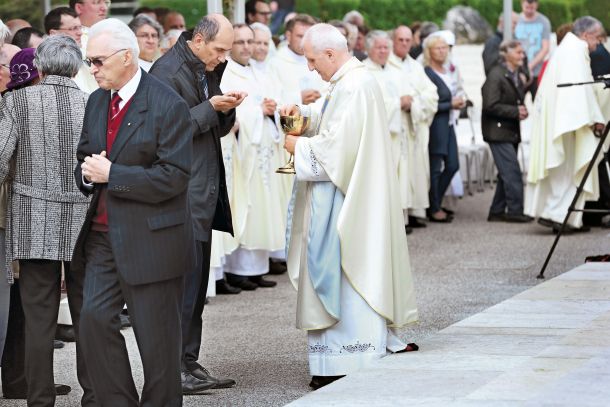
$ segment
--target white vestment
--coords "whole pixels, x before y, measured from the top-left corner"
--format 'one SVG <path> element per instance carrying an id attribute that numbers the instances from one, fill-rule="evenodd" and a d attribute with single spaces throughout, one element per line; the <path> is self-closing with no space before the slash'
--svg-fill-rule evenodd
<path id="1" fill-rule="evenodd" d="M 593 86 L 577 86 L 557 88 L 557 84 L 592 81 L 588 45 L 571 33 L 568 33 L 553 55 L 548 64 L 539 87 L 532 116 L 532 127 L 530 160 L 525 198 L 524 212 L 528 215 L 543 218 L 562 223 L 586 169 L 593 156 L 599 139 L 594 136 L 591 125 L 605 122 Z M 574 208 L 583 209 L 586 200 L 598 200 L 599 191 L 597 165 L 595 165 Z M 569 226 L 582 227 L 582 212 L 573 212 L 568 221 Z"/>
<path id="2" fill-rule="evenodd" d="M 407 139 L 406 129 L 402 127 L 401 116 L 401 102 L 400 98 L 404 95 L 402 91 L 403 87 L 400 81 L 400 70 L 388 63 L 384 67 L 367 58 L 363 62 L 368 71 L 374 76 L 378 83 L 382 92 L 385 107 L 388 120 L 388 126 L 392 142 L 392 156 L 394 165 L 398 174 L 400 197 L 401 195 L 401 206 L 405 213 L 410 205 L 411 200 L 409 182 L 408 167 Z"/>
<path id="3" fill-rule="evenodd" d="M 399 327 L 417 321 L 417 312 L 396 172 L 392 157 L 390 134 L 381 90 L 375 79 L 357 59 L 352 58 L 333 75 L 327 97 L 314 104 L 300 107 L 303 114 L 311 117 L 311 131 L 297 141 L 295 155 L 298 182 L 288 252 L 288 269 L 291 280 L 298 290 L 297 328 L 309 331 L 310 374 L 323 376 L 348 374 L 385 354 L 387 348 L 395 352 L 406 346 L 394 337 L 388 327 Z M 322 241 L 319 250 L 325 254 L 328 246 L 324 243 L 331 234 L 336 236 L 338 260 L 332 252 L 330 261 L 342 271 L 338 277 L 336 269 L 320 272 L 319 265 L 325 266 L 327 258 L 318 259 L 320 254 L 310 249 L 313 243 Z M 310 230 L 318 230 L 320 219 L 326 220 L 317 209 L 339 210 L 327 226 L 328 236 L 310 235 Z M 329 188 L 340 199 L 324 209 L 316 205 L 320 190 Z M 316 286 L 320 277 L 337 282 L 335 286 Z M 331 303 L 338 306 L 329 308 Z"/>
<path id="4" fill-rule="evenodd" d="M 268 64 L 273 77 L 281 87 L 280 100 L 285 104 L 302 104 L 301 91 L 312 89 L 324 94 L 327 85 L 317 72 L 309 70 L 306 59 L 303 55 L 299 55 L 295 53 L 286 46 L 279 49 L 273 57 L 269 60 Z"/>
<path id="5" fill-rule="evenodd" d="M 413 216 L 426 217 L 426 210 L 429 206 L 430 170 L 428 147 L 429 141 L 429 129 L 438 107 L 438 93 L 436 87 L 425 73 L 422 65 L 408 55 L 404 60 L 391 53 L 388 63 L 401 70 L 401 75 L 398 82 L 403 88 L 402 94 L 412 96 L 411 108 L 409 112 L 401 111 L 402 123 L 406 133 L 407 158 L 408 168 L 407 173 L 409 177 L 409 211 Z"/>
<path id="6" fill-rule="evenodd" d="M 276 168 L 278 147 L 280 136 L 274 120 L 264 115 L 261 104 L 264 98 L 269 97 L 263 81 L 259 78 L 260 72 L 249 65 L 243 66 L 230 59 L 221 82 L 222 92 L 235 91 L 245 91 L 248 95 L 244 101 L 236 110 L 236 120 L 239 125 L 237 144 L 239 175 L 241 179 L 237 184 L 235 174 L 233 189 L 234 200 L 232 206 L 236 237 L 239 243 L 239 249 L 232 253 L 227 262 L 226 271 L 240 275 L 261 275 L 268 271 L 269 252 L 285 249 L 285 223 L 279 222 L 282 212 L 282 196 L 281 175 L 275 173 Z"/>

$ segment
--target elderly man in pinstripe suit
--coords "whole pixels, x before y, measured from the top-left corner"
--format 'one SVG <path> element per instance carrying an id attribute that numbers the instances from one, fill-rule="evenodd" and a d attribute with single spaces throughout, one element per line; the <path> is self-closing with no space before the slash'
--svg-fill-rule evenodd
<path id="1" fill-rule="evenodd" d="M 76 162 L 76 150 L 82 126 L 87 96 L 71 79 L 78 71 L 83 57 L 75 41 L 67 36 L 60 35 L 46 39 L 37 49 L 35 62 L 43 79 L 38 85 L 26 87 L 9 93 L 0 104 L 0 180 L 5 180 L 10 173 L 12 178 L 7 213 L 6 255 L 8 267 L 11 261 L 18 260 L 20 267 L 20 291 L 25 320 L 25 374 L 28 387 L 28 406 L 53 406 L 56 394 L 53 377 L 53 343 L 60 298 L 60 283 L 63 264 L 73 324 L 78 328 L 84 273 L 73 271 L 70 266 L 72 252 L 90 201 L 78 191 L 72 177 L 72 170 Z M 92 402 L 92 394 L 78 344 L 77 345 L 78 376 L 85 391 L 84 404 Z M 22 70 L 12 80 L 25 79 L 30 72 Z"/>
<path id="2" fill-rule="evenodd" d="M 102 407 L 129 406 L 182 406 L 181 371 L 181 325 L 180 320 L 185 270 L 192 268 L 192 231 L 187 203 L 187 188 L 191 169 L 192 123 L 187 105 L 174 91 L 138 67 L 139 46 L 134 33 L 118 19 L 106 19 L 90 27 L 86 61 L 100 87 L 88 100 L 81 138 L 77 152 L 76 181 L 84 193 L 94 195 L 75 249 L 72 268 L 85 269 L 84 298 L 80 323 L 83 352 L 98 405 Z M 119 312 L 127 303 L 144 370 L 144 387 L 139 398 L 133 379 L 124 339 L 120 332 Z"/>

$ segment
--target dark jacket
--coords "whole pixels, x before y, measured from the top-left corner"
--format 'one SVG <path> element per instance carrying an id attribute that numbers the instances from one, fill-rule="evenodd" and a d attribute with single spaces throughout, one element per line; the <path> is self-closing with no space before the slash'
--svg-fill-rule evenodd
<path id="1" fill-rule="evenodd" d="M 448 151 L 449 139 L 454 133 L 449 123 L 451 111 L 452 93 L 440 76 L 435 73 L 433 69 L 429 67 L 425 67 L 425 72 L 437 88 L 437 92 L 439 97 L 438 102 L 438 108 L 430 127 L 429 150 L 429 154 L 447 155 Z"/>
<path id="2" fill-rule="evenodd" d="M 610 54 L 603 44 L 598 44 L 596 50 L 590 53 L 592 73 L 593 77 L 610 74 Z"/>
<path id="3" fill-rule="evenodd" d="M 513 81 L 507 68 L 503 65 L 497 65 L 490 71 L 482 88 L 482 127 L 483 139 L 488 142 L 506 142 L 517 143 L 521 141 L 520 132 L 518 105 L 523 104 L 524 96 L 523 85 L 520 81 L 517 87 Z"/>
<path id="4" fill-rule="evenodd" d="M 235 121 L 235 109 L 225 114 L 214 110 L 208 99 L 215 95 L 221 95 L 220 82 L 227 62 L 220 64 L 213 72 L 205 72 L 205 65 L 193 54 L 187 44 L 192 35 L 185 31 L 173 47 L 152 66 L 150 73 L 175 90 L 186 102 L 190 108 L 191 117 L 195 124 L 193 135 L 193 161 L 189 186 L 189 197 L 195 240 L 208 241 L 212 229 L 233 233 L 230 205 L 227 191 L 220 139 L 229 132 Z M 201 80 L 204 71 L 207 79 L 208 89 L 208 98 L 206 98 Z"/>
<path id="5" fill-rule="evenodd" d="M 192 124 L 186 104 L 175 92 L 155 78 L 142 71 L 142 78 L 123 119 L 108 158 L 112 163 L 107 184 L 95 184 L 92 191 L 83 184 L 81 167 L 85 157 L 97 154 L 106 149 L 106 135 L 110 97 L 110 90 L 99 89 L 91 94 L 86 107 L 81 136 L 77 151 L 78 163 L 74 172 L 76 183 L 85 195 L 94 194 L 75 248 L 72 266 L 84 272 L 86 260 L 85 245 L 98 204 L 101 190 L 106 189 L 106 205 L 108 217 L 108 233 L 117 270 L 121 276 L 128 284 L 135 285 L 157 282 L 179 277 L 192 268 L 192 229 L 188 221 L 187 189 L 191 165 L 191 141 L 189 135 L 192 131 Z"/>

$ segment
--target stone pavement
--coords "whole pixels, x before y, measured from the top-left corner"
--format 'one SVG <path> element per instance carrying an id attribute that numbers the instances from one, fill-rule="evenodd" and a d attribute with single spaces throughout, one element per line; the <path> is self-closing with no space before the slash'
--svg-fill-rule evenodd
<path id="1" fill-rule="evenodd" d="M 420 352 L 389 356 L 379 361 L 375 366 L 351 375 L 290 404 L 295 407 L 310 406 L 351 406 L 364 405 L 387 406 L 603 406 L 610 405 L 610 301 L 610 263 L 587 263 L 448 327 L 420 343 Z"/>

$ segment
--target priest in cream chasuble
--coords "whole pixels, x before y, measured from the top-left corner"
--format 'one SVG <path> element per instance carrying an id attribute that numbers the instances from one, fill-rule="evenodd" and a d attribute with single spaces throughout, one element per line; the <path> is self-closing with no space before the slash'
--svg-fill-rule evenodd
<path id="1" fill-rule="evenodd" d="M 581 25 L 576 23 L 583 19 L 592 19 L 591 26 L 577 35 L 568 32 L 548 63 L 535 100 L 532 130 L 530 159 L 525 198 L 524 212 L 528 215 L 541 218 L 540 223 L 562 223 L 586 169 L 593 156 L 599 140 L 594 134 L 594 127 L 600 128 L 605 121 L 593 86 L 575 86 L 558 88 L 557 84 L 585 82 L 593 79 L 591 74 L 589 52 L 597 43 L 596 33 L 601 30 L 601 24 L 591 17 L 584 17 L 575 21 L 575 29 Z M 583 209 L 586 200 L 597 200 L 599 193 L 598 177 L 596 164 L 584 185 L 584 189 L 576 203 L 576 209 Z M 568 220 L 568 226 L 579 229 L 582 225 L 582 212 L 573 212 Z"/>
<path id="2" fill-rule="evenodd" d="M 292 282 L 298 290 L 296 326 L 308 332 L 310 373 L 315 377 L 336 377 L 351 373 L 386 355 L 387 351 L 403 351 L 405 346 L 393 329 L 417 322 L 417 312 L 396 169 L 392 156 L 392 145 L 382 93 L 376 80 L 358 60 L 350 56 L 345 39 L 337 29 L 327 24 L 317 24 L 306 33 L 303 40 L 304 49 L 310 68 L 317 70 L 330 85 L 326 96 L 312 105 L 282 107 L 282 114 L 301 114 L 311 117 L 310 131 L 303 137 L 287 136 L 285 145 L 288 152 L 294 152 L 297 183 L 288 251 L 288 269 Z"/>

